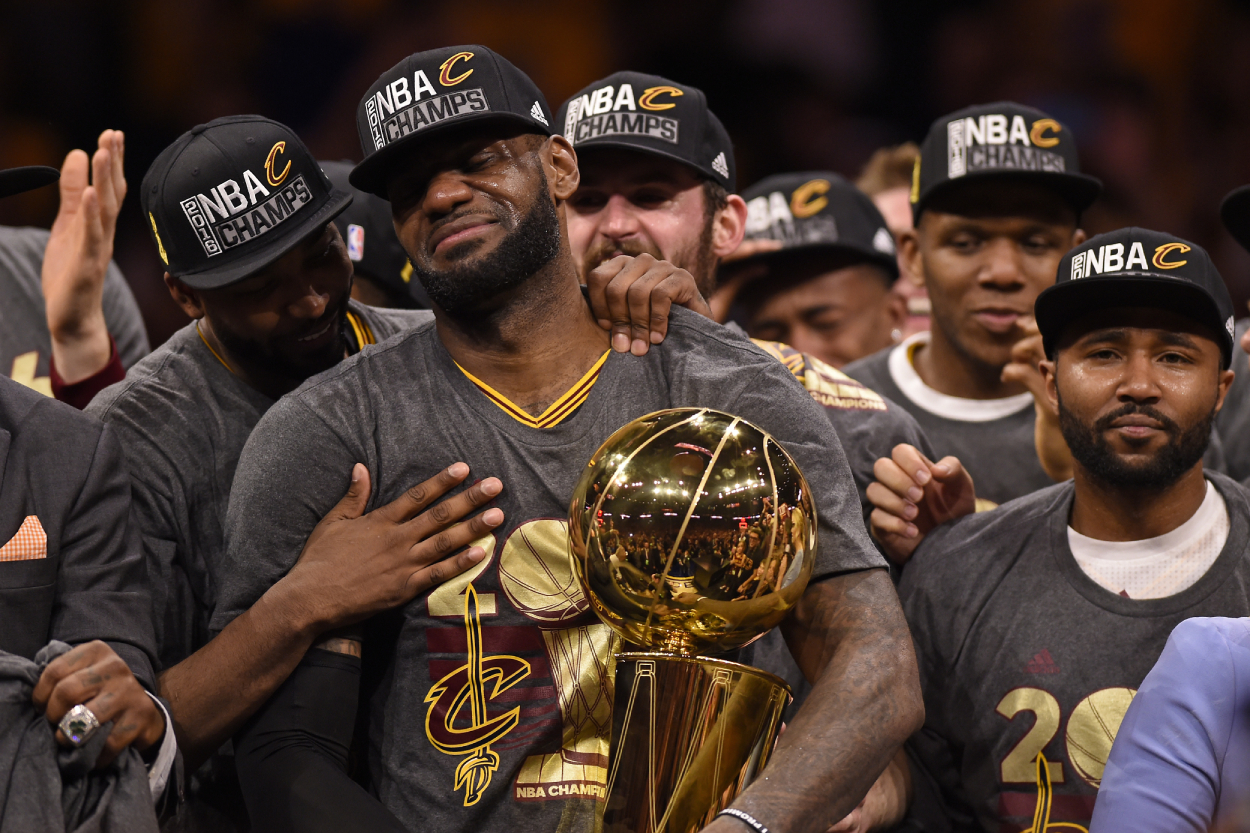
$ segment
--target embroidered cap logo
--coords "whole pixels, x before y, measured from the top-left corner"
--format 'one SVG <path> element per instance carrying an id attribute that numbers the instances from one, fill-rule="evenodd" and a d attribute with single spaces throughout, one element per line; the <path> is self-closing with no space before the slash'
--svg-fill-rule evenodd
<path id="1" fill-rule="evenodd" d="M 268 154 L 266 159 L 265 166 L 266 178 L 270 185 L 276 187 L 282 184 L 290 172 L 292 162 L 288 159 L 285 166 L 280 173 L 275 176 L 274 170 L 276 157 L 279 152 L 284 152 L 286 145 L 285 141 L 279 141 L 273 145 Z"/>
<path id="2" fill-rule="evenodd" d="M 830 189 L 830 181 L 823 179 L 813 179 L 799 186 L 792 194 L 790 204 L 792 214 L 797 218 L 808 218 L 818 213 L 828 205 L 828 199 L 824 196 Z"/>
<path id="3" fill-rule="evenodd" d="M 655 98 L 666 93 L 675 98 L 684 95 L 683 91 L 671 86 L 658 86 L 646 89 L 638 99 L 638 105 L 644 109 L 652 111 L 661 111 L 674 108 L 676 104 L 672 102 L 664 102 L 656 103 Z"/>
<path id="4" fill-rule="evenodd" d="M 459 60 L 467 61 L 475 56 L 473 52 L 464 51 L 455 54 L 447 59 L 440 67 L 440 74 L 439 79 L 441 86 L 448 87 L 454 86 L 462 82 L 466 79 L 473 73 L 474 69 L 468 69 L 461 74 L 453 78 L 451 75 L 455 62 Z"/>
<path id="5" fill-rule="evenodd" d="M 1175 242 L 1159 245 L 1155 251 L 1152 260 L 1153 265 L 1161 269 L 1174 269 L 1186 264 L 1188 260 L 1177 260 L 1169 261 L 1163 259 L 1172 252 L 1182 253 L 1190 251 L 1191 247 L 1183 243 Z"/>

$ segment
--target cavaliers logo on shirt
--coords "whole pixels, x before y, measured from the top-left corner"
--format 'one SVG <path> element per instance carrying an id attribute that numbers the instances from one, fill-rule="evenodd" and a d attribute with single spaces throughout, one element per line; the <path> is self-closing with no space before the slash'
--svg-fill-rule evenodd
<path id="1" fill-rule="evenodd" d="M 526 523 L 511 532 L 494 565 L 495 537 L 479 542 L 489 555 L 471 571 L 433 591 L 426 603 L 431 616 L 460 615 L 465 626 L 453 638 L 446 628 L 426 632 L 432 652 L 456 645 L 464 661 L 430 660 L 431 679 L 437 679 L 427 694 L 426 735 L 433 747 L 445 754 L 461 757 L 450 788 L 463 795 L 464 807 L 478 803 L 500 769 L 500 751 L 533 746 L 536 739 L 558 727 L 559 745 L 525 757 L 516 773 L 512 796 L 519 801 L 563 800 L 574 796 L 605 800 L 611 722 L 612 664 L 617 640 L 608 627 L 587 614 L 588 603 L 573 573 L 567 547 L 567 522 L 544 518 Z M 524 627 L 483 625 L 482 618 L 500 614 L 505 603 L 533 624 Z M 487 592 L 483 578 L 489 565 L 495 567 L 502 593 Z"/>

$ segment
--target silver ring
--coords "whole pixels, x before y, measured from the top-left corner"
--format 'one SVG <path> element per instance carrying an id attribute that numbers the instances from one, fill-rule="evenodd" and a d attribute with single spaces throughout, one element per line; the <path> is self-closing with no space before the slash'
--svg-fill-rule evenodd
<path id="1" fill-rule="evenodd" d="M 57 725 L 63 734 L 73 746 L 80 747 L 88 741 L 100 727 L 98 719 L 88 707 L 80 704 L 75 706 L 67 712 Z"/>

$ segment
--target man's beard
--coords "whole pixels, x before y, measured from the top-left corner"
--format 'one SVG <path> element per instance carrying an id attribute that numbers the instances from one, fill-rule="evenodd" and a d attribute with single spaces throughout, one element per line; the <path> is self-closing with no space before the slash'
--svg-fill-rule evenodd
<path id="1" fill-rule="evenodd" d="M 502 294 L 519 286 L 558 256 L 562 243 L 559 217 L 553 201 L 548 197 L 546 176 L 543 172 L 541 191 L 533 207 L 507 233 L 492 252 L 441 271 L 433 271 L 413 261 L 413 271 L 433 302 L 442 310 L 452 315 L 472 312 Z M 455 246 L 448 254 L 451 258 L 460 255 L 471 257 L 472 252 L 481 245 L 481 241 L 471 240 Z M 511 222 L 511 217 L 499 216 L 499 221 L 506 229 Z"/>
<path id="2" fill-rule="evenodd" d="M 351 295 L 349 291 L 344 293 L 337 309 L 325 313 L 312 324 L 306 326 L 297 334 L 282 337 L 277 343 L 260 341 L 241 336 L 218 325 L 214 329 L 214 334 L 230 356 L 240 363 L 256 367 L 298 383 L 334 366 L 344 358 L 346 346 L 344 341 L 347 325 L 348 301 Z M 337 318 L 339 337 L 314 351 L 300 353 L 297 338 L 318 331 L 334 318 Z"/>
<path id="3" fill-rule="evenodd" d="M 1130 403 L 1095 421 L 1093 427 L 1088 427 L 1067 410 L 1060 399 L 1058 408 L 1061 432 L 1075 460 L 1096 479 L 1110 486 L 1136 490 L 1161 491 L 1178 481 L 1181 476 L 1201 460 L 1209 443 L 1212 425 L 1216 412 L 1214 404 L 1206 417 L 1186 430 L 1150 406 Z M 1158 421 L 1170 440 L 1148 460 L 1139 464 L 1130 464 L 1112 449 L 1104 435 L 1113 421 L 1129 414 L 1142 414 Z"/>
<path id="4" fill-rule="evenodd" d="M 668 260 L 678 267 L 686 269 L 691 273 L 698 288 L 706 299 L 715 288 L 715 259 L 712 254 L 713 218 L 707 218 L 693 253 L 673 253 L 672 259 L 667 258 L 656 246 L 648 241 L 631 238 L 617 241 L 605 240 L 587 251 L 583 264 L 582 282 L 587 285 L 591 271 L 619 254 L 635 257 L 641 254 L 649 254 L 659 260 Z"/>

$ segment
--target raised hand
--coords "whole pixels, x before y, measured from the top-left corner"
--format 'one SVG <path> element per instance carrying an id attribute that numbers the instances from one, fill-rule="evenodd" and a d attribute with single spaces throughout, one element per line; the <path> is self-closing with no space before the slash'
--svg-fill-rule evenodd
<path id="1" fill-rule="evenodd" d="M 111 344 L 103 313 L 103 291 L 105 276 L 113 251 L 116 223 L 127 189 L 123 171 L 124 137 L 121 131 L 105 130 L 99 137 L 98 148 L 90 160 L 83 150 L 72 150 L 64 160 L 60 180 L 60 205 L 47 245 L 42 266 L 42 283 L 48 327 L 52 338 L 52 357 L 58 373 L 66 383 L 74 383 L 93 375 L 109 364 Z"/>

